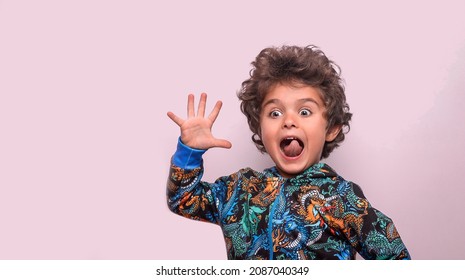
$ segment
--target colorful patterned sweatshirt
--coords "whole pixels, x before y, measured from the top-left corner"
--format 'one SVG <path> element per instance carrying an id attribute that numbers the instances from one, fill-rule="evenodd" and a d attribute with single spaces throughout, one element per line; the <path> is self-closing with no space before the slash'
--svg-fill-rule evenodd
<path id="1" fill-rule="evenodd" d="M 391 219 L 370 205 L 359 186 L 342 178 L 328 165 L 321 163 L 315 164 L 296 177 L 287 179 L 280 176 L 275 166 L 260 173 L 249 168 L 242 169 L 231 175 L 222 177 L 211 183 L 201 181 L 203 173 L 202 156 L 205 151 L 192 149 L 179 142 L 177 150 L 173 157 L 167 187 L 168 207 L 175 213 L 191 219 L 215 223 L 222 228 L 229 259 L 354 259 L 357 251 L 364 259 L 410 259 L 409 253 L 401 239 Z"/>

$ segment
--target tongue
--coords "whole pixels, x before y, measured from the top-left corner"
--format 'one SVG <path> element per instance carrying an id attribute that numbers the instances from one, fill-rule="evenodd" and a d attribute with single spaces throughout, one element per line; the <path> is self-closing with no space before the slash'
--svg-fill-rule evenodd
<path id="1" fill-rule="evenodd" d="M 283 148 L 284 154 L 289 157 L 294 157 L 298 156 L 302 152 L 302 148 L 297 140 L 292 140 L 289 144 Z"/>

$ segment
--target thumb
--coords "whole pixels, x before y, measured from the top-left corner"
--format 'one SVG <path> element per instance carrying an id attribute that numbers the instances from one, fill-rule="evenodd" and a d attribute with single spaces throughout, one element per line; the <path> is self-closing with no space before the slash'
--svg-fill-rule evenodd
<path id="1" fill-rule="evenodd" d="M 212 144 L 216 147 L 230 149 L 232 146 L 231 142 L 228 141 L 223 139 L 215 139 L 214 143 Z"/>

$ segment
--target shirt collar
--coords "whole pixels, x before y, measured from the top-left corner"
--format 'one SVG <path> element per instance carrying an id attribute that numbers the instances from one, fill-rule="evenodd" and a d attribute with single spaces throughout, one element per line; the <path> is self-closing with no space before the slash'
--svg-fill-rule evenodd
<path id="1" fill-rule="evenodd" d="M 308 168 L 303 172 L 294 177 L 288 179 L 292 180 L 311 179 L 315 178 L 334 177 L 338 176 L 335 170 L 325 163 L 320 162 L 313 165 Z M 264 170 L 266 177 L 277 177 L 281 179 L 285 179 L 280 175 L 276 166 L 272 167 Z"/>

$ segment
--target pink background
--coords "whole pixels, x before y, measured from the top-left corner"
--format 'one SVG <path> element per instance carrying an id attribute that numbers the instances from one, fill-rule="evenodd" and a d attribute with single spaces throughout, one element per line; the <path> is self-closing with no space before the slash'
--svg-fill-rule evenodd
<path id="1" fill-rule="evenodd" d="M 226 259 L 226 254 L 221 232 L 218 226 L 188 220 L 170 213 L 165 203 L 165 185 L 170 160 L 180 130 L 165 116 L 168 109 L 184 116 L 187 93 L 209 92 L 209 107 L 220 98 L 225 104 L 214 129 L 215 136 L 229 139 L 234 144 L 231 150 L 210 150 L 205 158 L 206 180 L 211 181 L 247 165 L 260 170 L 272 164 L 254 148 L 246 122 L 240 111 L 236 93 L 250 69 L 250 63 L 262 48 L 273 45 L 292 44 L 317 44 L 342 67 L 348 101 L 354 114 L 352 129 L 343 145 L 327 161 L 343 176 L 358 183 L 374 206 L 393 218 L 413 257 L 417 259 L 465 259 L 465 224 L 463 205 L 465 198 L 465 22 L 463 1 L 390 1 L 374 4 L 369 1 L 271 1 L 83 1 L 11 1 L 0 1 L 0 259 Z"/>

